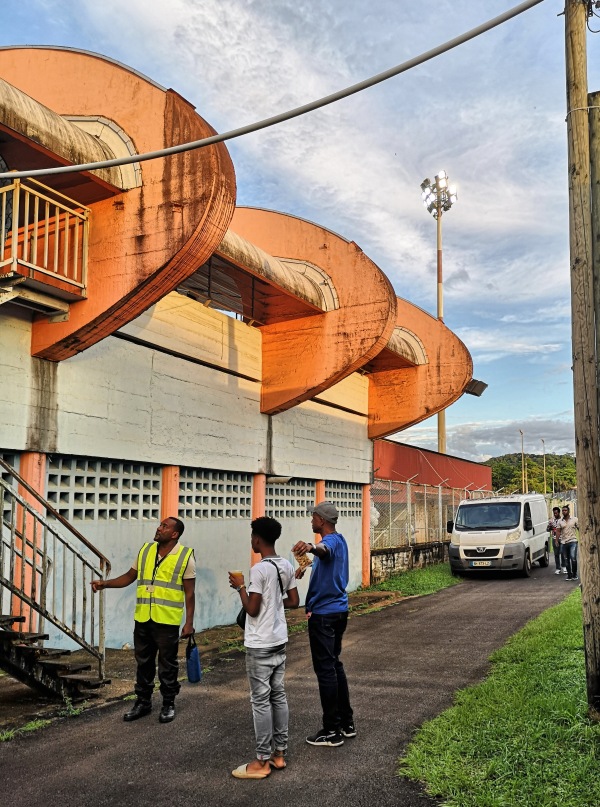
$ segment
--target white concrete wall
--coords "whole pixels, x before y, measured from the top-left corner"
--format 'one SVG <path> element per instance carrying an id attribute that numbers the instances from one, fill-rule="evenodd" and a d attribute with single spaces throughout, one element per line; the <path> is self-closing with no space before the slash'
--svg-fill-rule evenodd
<path id="1" fill-rule="evenodd" d="M 0 450 L 41 450 L 49 453 L 243 472 L 364 483 L 370 480 L 372 445 L 367 436 L 366 411 L 369 380 L 356 374 L 320 396 L 335 406 L 310 401 L 272 418 L 260 414 L 261 331 L 175 294 L 171 295 L 122 331 L 141 345 L 115 336 L 58 365 L 30 358 L 30 315 L 15 306 L 0 306 Z M 184 542 L 195 548 L 198 564 L 196 629 L 232 622 L 239 607 L 238 599 L 227 586 L 227 570 L 249 567 L 249 519 L 201 520 L 187 520 Z M 79 521 L 74 525 L 111 560 L 115 576 L 131 565 L 141 544 L 154 536 L 155 521 Z M 106 592 L 108 643 L 112 648 L 131 641 L 135 586 Z M 351 589 L 361 583 L 361 520 L 353 518 L 339 525 L 351 548 Z M 304 522 L 285 524 L 280 552 L 285 555 L 297 538 L 309 536 L 309 519 Z M 52 389 L 43 389 L 44 372 L 52 380 Z M 245 376 L 222 372 L 221 367 Z M 307 577 L 301 588 L 303 598 Z"/>
<path id="2" fill-rule="evenodd" d="M 1 435 L 0 448 L 24 450 L 27 444 L 27 425 L 30 420 L 29 413 L 33 372 L 30 351 L 31 331 L 30 316 L 26 311 L 15 306 L 0 306 L 0 430 Z"/>

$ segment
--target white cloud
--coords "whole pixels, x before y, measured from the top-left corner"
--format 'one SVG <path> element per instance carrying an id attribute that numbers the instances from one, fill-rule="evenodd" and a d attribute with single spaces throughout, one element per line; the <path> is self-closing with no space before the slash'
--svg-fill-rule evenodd
<path id="1" fill-rule="evenodd" d="M 460 425 L 447 425 L 447 453 L 481 463 L 493 456 L 521 452 L 521 438 L 519 429 L 524 431 L 524 449 L 526 453 L 541 455 L 545 449 L 541 441 L 544 438 L 546 454 L 574 453 L 574 427 L 571 413 L 557 413 L 550 417 L 515 420 L 476 422 L 464 423 Z M 393 435 L 400 442 L 437 451 L 437 420 L 433 418 L 424 423 Z"/>

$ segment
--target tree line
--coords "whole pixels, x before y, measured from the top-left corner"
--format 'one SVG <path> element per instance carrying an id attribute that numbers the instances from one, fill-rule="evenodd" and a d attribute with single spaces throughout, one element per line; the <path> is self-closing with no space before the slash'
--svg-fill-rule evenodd
<path id="1" fill-rule="evenodd" d="M 522 453 L 514 453 L 491 458 L 484 463 L 492 468 L 492 485 L 494 490 L 504 489 L 504 493 L 521 492 L 522 486 Z M 546 476 L 546 493 L 567 491 L 576 487 L 576 467 L 574 454 L 545 454 Z M 544 455 L 525 454 L 525 463 L 527 471 L 527 487 L 530 492 L 544 493 Z"/>

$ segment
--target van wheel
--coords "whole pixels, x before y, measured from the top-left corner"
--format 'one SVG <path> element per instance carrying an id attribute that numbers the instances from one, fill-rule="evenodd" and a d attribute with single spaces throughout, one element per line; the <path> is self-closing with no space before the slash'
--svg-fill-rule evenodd
<path id="1" fill-rule="evenodd" d="M 532 564 L 531 560 L 531 556 L 529 550 L 526 550 L 525 556 L 521 573 L 523 577 L 530 577 L 531 573 Z"/>
<path id="2" fill-rule="evenodd" d="M 546 542 L 543 555 L 540 559 L 539 557 L 539 566 L 543 568 L 548 567 L 549 563 L 549 553 L 548 544 Z"/>

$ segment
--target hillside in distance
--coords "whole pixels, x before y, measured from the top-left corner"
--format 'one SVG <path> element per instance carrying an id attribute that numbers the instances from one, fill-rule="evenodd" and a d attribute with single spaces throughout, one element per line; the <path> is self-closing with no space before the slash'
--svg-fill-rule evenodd
<path id="1" fill-rule="evenodd" d="M 576 467 L 574 454 L 545 454 L 546 484 L 544 489 L 544 455 L 525 454 L 525 459 L 527 482 L 527 487 L 530 492 L 547 493 L 566 491 L 576 487 Z M 522 488 L 522 453 L 514 453 L 491 458 L 484 463 L 492 468 L 492 485 L 494 490 L 502 490 L 506 493 L 521 492 Z"/>

